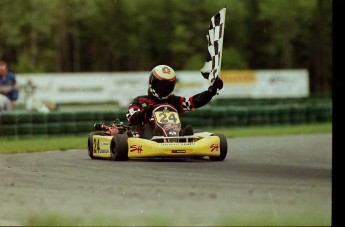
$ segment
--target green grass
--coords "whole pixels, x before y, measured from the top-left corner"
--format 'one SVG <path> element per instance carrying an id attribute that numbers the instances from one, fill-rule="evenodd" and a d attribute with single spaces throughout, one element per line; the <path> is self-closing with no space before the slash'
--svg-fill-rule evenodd
<path id="1" fill-rule="evenodd" d="M 87 135 L 67 136 L 45 137 L 19 138 L 2 139 L 0 150 L 0 154 L 21 153 L 39 152 L 43 151 L 60 150 L 62 151 L 70 149 L 86 149 L 87 145 Z"/>
<path id="2" fill-rule="evenodd" d="M 60 150 L 62 151 L 72 149 L 87 149 L 87 134 L 82 135 L 72 136 L 41 137 L 23 138 L 1 138 L 0 154 L 24 153 L 56 150 Z M 324 124 L 300 125 L 279 126 L 261 127 L 233 128 L 209 128 L 204 130 L 212 132 L 224 134 L 227 138 L 251 137 L 258 136 L 272 136 L 287 135 L 302 134 L 325 133 L 332 133 L 332 123 L 322 123 Z"/>
<path id="3" fill-rule="evenodd" d="M 314 124 L 310 125 L 310 124 L 297 125 L 275 126 L 256 127 L 230 128 L 222 128 L 210 129 L 209 131 L 223 134 L 229 138 L 249 137 L 262 136 L 276 136 L 305 134 L 326 133 L 332 133 L 332 123 L 324 123 L 322 124 Z"/>
<path id="4" fill-rule="evenodd" d="M 87 217 L 83 218 L 77 217 L 69 217 L 65 215 L 47 215 L 33 216 L 28 219 L 24 225 L 29 226 L 191 226 L 200 225 L 197 219 L 191 217 L 183 221 L 177 217 L 177 218 L 160 217 L 152 215 L 131 219 L 112 216 L 114 217 L 103 217 L 93 218 Z M 323 215 L 310 217 L 311 216 L 303 217 L 299 217 L 288 215 L 281 217 L 271 217 L 273 215 L 265 214 L 254 216 L 243 214 L 243 216 L 235 217 L 223 217 L 211 224 L 214 226 L 330 226 L 331 222 L 331 217 L 325 218 Z"/>

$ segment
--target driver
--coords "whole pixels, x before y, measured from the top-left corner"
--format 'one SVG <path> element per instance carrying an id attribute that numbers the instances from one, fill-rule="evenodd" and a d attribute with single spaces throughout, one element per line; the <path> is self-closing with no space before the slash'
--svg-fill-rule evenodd
<path id="1" fill-rule="evenodd" d="M 205 91 L 197 94 L 191 97 L 183 97 L 174 95 L 173 92 L 176 82 L 176 73 L 172 68 L 166 65 L 159 65 L 154 67 L 149 76 L 148 91 L 148 95 L 137 96 L 129 105 L 126 116 L 130 125 L 138 125 L 138 131 L 141 132 L 141 137 L 148 139 L 152 138 L 153 135 L 159 136 L 163 133 L 159 127 L 154 127 L 154 121 L 150 120 L 152 116 L 152 112 L 157 104 L 166 103 L 171 105 L 180 113 L 187 112 L 203 106 L 211 100 L 223 86 L 223 82 L 220 78 L 216 78 L 211 86 Z M 184 130 L 181 131 L 181 135 L 193 135 L 193 131 L 190 126 L 186 126 Z"/>

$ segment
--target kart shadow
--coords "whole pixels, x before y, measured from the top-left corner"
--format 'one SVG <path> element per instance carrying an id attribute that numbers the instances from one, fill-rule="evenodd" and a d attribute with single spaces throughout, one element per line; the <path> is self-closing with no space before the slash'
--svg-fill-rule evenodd
<path id="1" fill-rule="evenodd" d="M 201 158 L 146 158 L 130 159 L 127 161 L 142 162 L 210 162 L 209 158 L 208 157 L 205 157 Z"/>

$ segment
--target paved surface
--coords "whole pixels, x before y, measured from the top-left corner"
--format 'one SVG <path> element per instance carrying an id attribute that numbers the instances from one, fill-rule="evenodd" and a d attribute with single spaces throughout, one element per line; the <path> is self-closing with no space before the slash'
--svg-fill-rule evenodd
<path id="1" fill-rule="evenodd" d="M 56 224 L 63 225 L 65 219 L 70 220 L 69 225 L 141 225 L 257 225 L 262 223 L 266 225 L 331 225 L 332 181 L 332 134 L 327 134 L 275 137 L 264 137 L 228 139 L 229 152 L 225 162 L 212 162 L 207 159 L 199 160 L 132 160 L 125 162 L 118 162 L 88 159 L 87 150 L 56 151 L 28 154 L 0 155 L 0 225 L 26 225 L 31 220 L 41 220 L 49 216 Z"/>

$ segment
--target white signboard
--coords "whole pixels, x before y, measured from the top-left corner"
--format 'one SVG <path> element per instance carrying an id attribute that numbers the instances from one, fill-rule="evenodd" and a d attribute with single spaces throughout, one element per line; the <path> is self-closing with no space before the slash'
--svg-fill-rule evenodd
<path id="1" fill-rule="evenodd" d="M 20 97 L 18 101 L 23 103 L 30 97 L 35 96 L 44 102 L 65 103 L 93 103 L 116 102 L 123 106 L 127 106 L 136 96 L 147 94 L 148 84 L 149 72 L 115 72 L 113 73 L 52 73 L 30 74 L 17 74 L 17 82 L 20 89 Z M 215 98 L 290 98 L 307 97 L 309 94 L 309 76 L 307 70 L 257 70 L 255 71 L 222 71 L 221 76 L 224 82 L 224 87 Z M 191 96 L 206 90 L 210 86 L 209 82 L 202 77 L 199 71 L 177 71 L 177 82 L 174 94 L 182 96 Z"/>
<path id="2" fill-rule="evenodd" d="M 221 97 L 232 98 L 294 98 L 309 97 L 309 77 L 308 70 L 273 70 L 231 71 L 223 71 L 222 78 L 224 82 L 224 88 L 220 91 Z"/>

